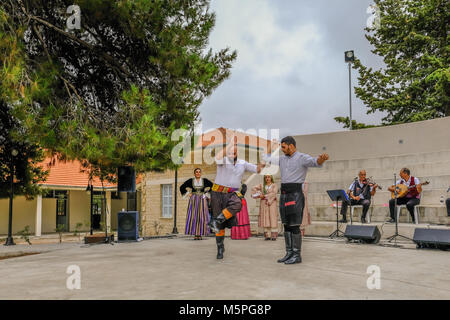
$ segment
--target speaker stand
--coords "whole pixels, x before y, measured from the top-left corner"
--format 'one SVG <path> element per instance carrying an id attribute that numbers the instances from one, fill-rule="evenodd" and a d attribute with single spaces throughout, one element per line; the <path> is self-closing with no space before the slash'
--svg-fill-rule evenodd
<path id="1" fill-rule="evenodd" d="M 109 244 L 114 245 L 114 244 L 111 240 L 111 239 L 108 235 L 108 226 L 107 222 L 108 212 L 108 208 L 106 200 L 106 193 L 103 182 L 103 175 L 101 175 L 101 179 L 103 196 L 103 200 L 105 208 L 105 244 Z"/>

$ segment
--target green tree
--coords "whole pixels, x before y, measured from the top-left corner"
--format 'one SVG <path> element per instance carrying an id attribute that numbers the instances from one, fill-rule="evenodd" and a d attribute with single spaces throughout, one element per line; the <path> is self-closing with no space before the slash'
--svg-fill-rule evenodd
<path id="1" fill-rule="evenodd" d="M 363 123 L 359 123 L 355 120 L 352 120 L 352 130 L 363 129 L 367 128 L 376 127 L 376 125 L 367 125 Z M 344 128 L 350 128 L 350 121 L 349 117 L 335 117 L 334 120 L 340 123 L 342 123 Z"/>
<path id="2" fill-rule="evenodd" d="M 40 164 L 44 157 L 43 150 L 35 144 L 19 139 L 15 139 L 10 132 L 24 132 L 24 128 L 20 124 L 10 113 L 8 108 L 0 99 L 0 198 L 5 198 L 10 196 L 11 169 L 14 168 L 14 195 L 25 195 L 28 199 L 42 192 L 37 183 L 45 180 L 48 173 Z M 18 151 L 16 156 L 11 155 L 13 150 Z"/>
<path id="3" fill-rule="evenodd" d="M 25 226 L 23 230 L 22 230 L 17 233 L 21 236 L 20 238 L 25 240 L 29 245 L 33 245 L 32 244 L 30 240 L 30 236 L 31 234 L 30 232 L 30 228 L 28 224 L 27 226 Z"/>
<path id="4" fill-rule="evenodd" d="M 230 75 L 231 63 L 237 56 L 227 48 L 214 53 L 208 47 L 208 38 L 215 22 L 215 14 L 209 11 L 209 0 L 79 0 L 74 2 L 80 7 L 81 29 L 67 28 L 67 21 L 73 18 L 65 12 L 74 0 L 5 0 L 0 3 L 0 43 L 2 66 L 0 73 L 0 97 L 26 129 L 26 138 L 65 159 L 79 159 L 92 174 L 104 177 L 113 174 L 118 166 L 132 163 L 137 171 L 158 170 L 173 167 L 169 152 L 176 143 L 171 141 L 171 133 L 178 128 L 190 129 L 199 116 L 198 108 L 202 101 Z"/>
<path id="5" fill-rule="evenodd" d="M 384 125 L 418 121 L 446 116 L 450 116 L 450 48 L 449 41 L 450 1 L 446 0 L 374 0 L 374 4 L 378 7 L 380 23 L 366 29 L 366 37 L 374 48 L 372 52 L 384 58 L 384 66 L 379 70 L 374 70 L 363 65 L 361 61 L 357 59 L 354 64 L 354 68 L 359 71 L 359 86 L 355 87 L 355 95 L 362 100 L 368 108 L 367 113 L 385 112 L 386 116 L 381 120 Z"/>

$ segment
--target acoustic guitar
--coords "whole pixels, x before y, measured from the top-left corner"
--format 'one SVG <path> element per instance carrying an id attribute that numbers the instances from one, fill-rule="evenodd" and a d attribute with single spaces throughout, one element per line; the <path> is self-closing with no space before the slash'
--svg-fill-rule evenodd
<path id="1" fill-rule="evenodd" d="M 396 186 L 397 198 L 401 198 L 406 196 L 408 194 L 409 190 L 415 188 L 413 187 L 417 187 L 417 185 L 411 186 L 409 187 L 404 184 L 397 184 Z M 424 186 L 429 184 L 429 181 L 425 181 L 425 182 L 419 184 L 419 185 Z M 395 198 L 395 194 L 394 191 L 391 191 L 391 198 L 393 199 Z M 394 187 L 393 185 L 392 187 Z"/>

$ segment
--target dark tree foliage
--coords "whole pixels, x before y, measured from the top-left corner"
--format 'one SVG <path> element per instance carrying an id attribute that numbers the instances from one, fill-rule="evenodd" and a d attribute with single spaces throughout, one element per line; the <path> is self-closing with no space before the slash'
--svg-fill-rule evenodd
<path id="1" fill-rule="evenodd" d="M 356 96 L 363 101 L 368 109 L 368 114 L 380 111 L 386 113 L 381 125 L 386 125 L 431 119 L 450 115 L 450 26 L 450 0 L 373 0 L 379 11 L 379 23 L 370 28 L 366 28 L 366 37 L 374 48 L 372 52 L 383 58 L 385 66 L 378 71 L 363 65 L 359 59 L 355 61 L 354 68 L 359 71 L 359 86 L 355 87 Z M 338 122 L 344 123 L 343 119 L 337 118 Z"/>
<path id="2" fill-rule="evenodd" d="M 37 183 L 46 179 L 48 172 L 44 170 L 40 164 L 44 155 L 42 149 L 36 145 L 28 143 L 25 141 L 14 141 L 7 133 L 15 129 L 20 131 L 20 124 L 15 121 L 9 113 L 6 105 L 2 104 L 0 110 L 0 198 L 5 198 L 10 196 L 10 182 L 12 170 L 14 170 L 14 195 L 25 195 L 28 199 L 41 192 Z M 14 149 L 18 152 L 16 156 L 13 156 L 12 152 Z"/>
<path id="3" fill-rule="evenodd" d="M 367 128 L 376 127 L 376 125 L 367 125 L 363 123 L 359 123 L 355 120 L 352 120 L 352 130 L 364 129 Z M 349 117 L 335 117 L 334 120 L 340 123 L 342 123 L 344 128 L 350 128 L 350 121 Z"/>
<path id="4" fill-rule="evenodd" d="M 104 176 L 115 172 L 118 165 L 131 164 L 139 171 L 166 169 L 173 166 L 169 152 L 177 142 L 170 141 L 172 132 L 179 128 L 191 129 L 199 116 L 198 108 L 202 101 L 230 75 L 231 64 L 237 53 L 224 49 L 214 54 L 208 47 L 208 38 L 215 22 L 215 15 L 209 9 L 209 0 L 117 0 L 5 0 L 0 3 L 0 57 L 4 63 L 1 72 L 0 98 L 10 107 L 12 115 L 22 122 L 28 139 L 57 154 L 63 159 L 79 159 L 94 174 Z M 67 29 L 67 20 L 74 18 L 65 11 L 73 3 L 80 7 L 81 29 Z"/>

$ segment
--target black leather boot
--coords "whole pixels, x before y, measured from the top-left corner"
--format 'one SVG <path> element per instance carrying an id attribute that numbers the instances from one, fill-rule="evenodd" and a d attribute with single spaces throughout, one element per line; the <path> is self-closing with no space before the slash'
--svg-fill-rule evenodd
<path id="1" fill-rule="evenodd" d="M 302 261 L 300 253 L 301 253 L 301 248 L 302 238 L 301 234 L 292 234 L 292 249 L 293 253 L 291 257 L 287 260 L 283 262 L 286 264 L 292 264 L 301 263 Z"/>
<path id="2" fill-rule="evenodd" d="M 216 236 L 217 252 L 217 259 L 223 259 L 224 247 L 224 236 Z"/>
<path id="3" fill-rule="evenodd" d="M 366 223 L 366 215 L 362 215 L 361 218 L 361 223 Z"/>
<path id="4" fill-rule="evenodd" d="M 220 225 L 227 220 L 223 213 L 220 213 L 216 218 L 212 218 L 208 224 L 208 225 L 213 233 L 217 233 L 221 230 Z"/>
<path id="5" fill-rule="evenodd" d="M 278 263 L 282 263 L 289 259 L 292 255 L 293 254 L 292 243 L 292 233 L 290 232 L 286 232 L 285 230 L 284 234 L 286 250 L 286 255 L 282 258 L 277 260 Z"/>

